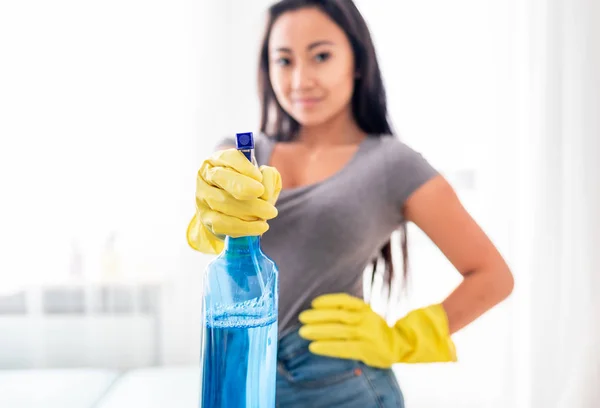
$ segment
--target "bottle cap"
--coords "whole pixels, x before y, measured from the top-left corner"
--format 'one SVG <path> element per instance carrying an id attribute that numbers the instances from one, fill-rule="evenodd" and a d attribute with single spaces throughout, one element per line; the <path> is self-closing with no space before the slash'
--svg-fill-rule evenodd
<path id="1" fill-rule="evenodd" d="M 253 133 L 251 132 L 246 132 L 244 133 L 236 133 L 236 148 L 239 150 L 245 150 L 254 149 L 254 144 Z"/>

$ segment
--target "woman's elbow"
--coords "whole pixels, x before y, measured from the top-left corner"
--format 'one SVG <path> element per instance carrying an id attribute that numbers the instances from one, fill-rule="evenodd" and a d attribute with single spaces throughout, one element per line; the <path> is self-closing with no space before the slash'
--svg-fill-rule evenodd
<path id="1" fill-rule="evenodd" d="M 493 290 L 496 294 L 498 304 L 506 299 L 512 294 L 514 287 L 514 277 L 512 272 L 508 266 L 505 264 L 493 269 L 496 271 L 493 275 Z"/>

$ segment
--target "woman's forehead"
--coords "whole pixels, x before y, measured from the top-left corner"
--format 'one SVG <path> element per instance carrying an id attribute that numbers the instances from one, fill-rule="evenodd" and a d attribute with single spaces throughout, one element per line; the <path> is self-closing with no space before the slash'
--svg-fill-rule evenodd
<path id="1" fill-rule="evenodd" d="M 316 43 L 330 43 L 337 44 L 345 40 L 345 34 L 339 26 L 325 14 L 316 8 L 307 8 L 284 13 L 277 19 L 272 27 L 269 44 L 269 48 L 274 51 L 281 48 L 303 50 Z"/>

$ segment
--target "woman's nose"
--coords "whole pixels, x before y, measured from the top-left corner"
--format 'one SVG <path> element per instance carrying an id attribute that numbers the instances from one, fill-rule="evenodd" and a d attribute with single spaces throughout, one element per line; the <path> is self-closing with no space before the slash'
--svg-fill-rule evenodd
<path id="1" fill-rule="evenodd" d="M 293 90 L 301 90 L 311 88 L 315 84 L 314 77 L 314 73 L 312 69 L 304 64 L 298 64 L 295 68 L 293 72 L 292 85 Z"/>

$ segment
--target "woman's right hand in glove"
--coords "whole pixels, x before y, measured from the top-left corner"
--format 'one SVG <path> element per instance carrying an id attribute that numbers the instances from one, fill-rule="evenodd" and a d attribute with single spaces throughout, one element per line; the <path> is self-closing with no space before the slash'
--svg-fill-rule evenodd
<path id="1" fill-rule="evenodd" d="M 197 175 L 196 198 L 196 212 L 187 229 L 188 244 L 194 249 L 204 253 L 218 254 L 223 250 L 225 236 L 237 237 L 263 235 L 269 228 L 267 221 L 278 216 L 275 204 L 282 187 L 280 174 L 274 167 L 266 166 L 256 167 L 239 151 L 235 149 L 218 150 L 204 161 Z"/>

